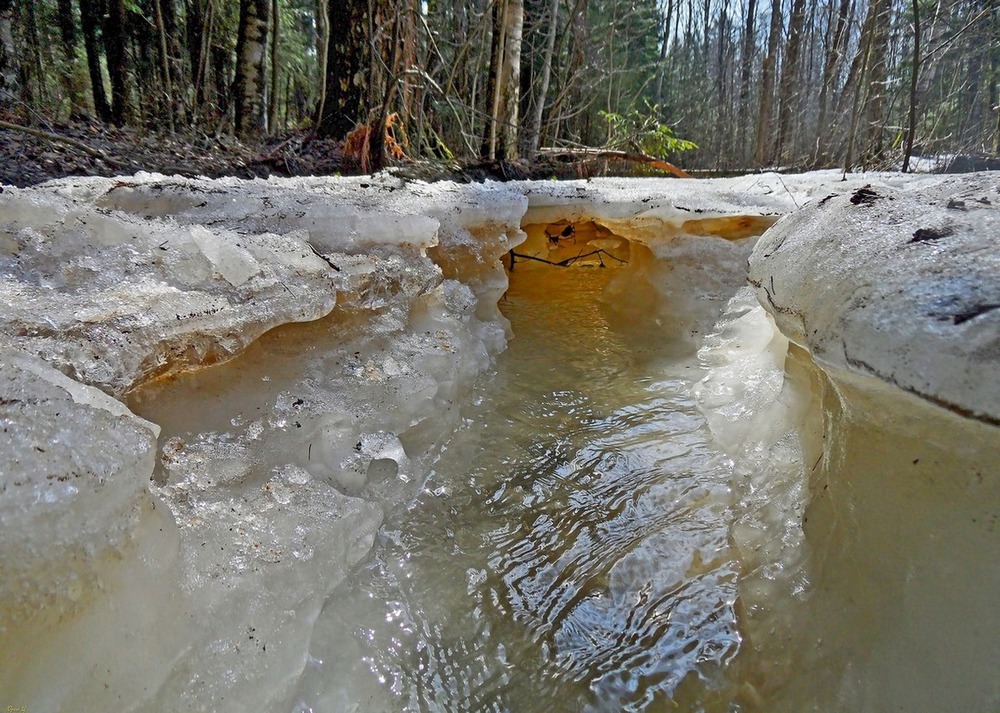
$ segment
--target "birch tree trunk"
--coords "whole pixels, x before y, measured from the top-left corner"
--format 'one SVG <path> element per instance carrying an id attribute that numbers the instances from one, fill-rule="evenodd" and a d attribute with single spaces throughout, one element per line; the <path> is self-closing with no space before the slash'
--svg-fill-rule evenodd
<path id="1" fill-rule="evenodd" d="M 237 44 L 237 61 L 234 85 L 235 103 L 235 127 L 237 135 L 243 138 L 262 133 L 264 126 L 265 56 L 268 33 L 269 0 L 241 0 L 239 30 Z"/>
<path id="2" fill-rule="evenodd" d="M 329 6 L 327 0 L 315 0 L 314 12 L 316 27 L 317 79 L 317 84 L 319 92 L 314 119 L 314 123 L 318 125 L 323 115 L 326 95 L 326 81 L 329 43 L 330 39 Z"/>
<path id="3" fill-rule="evenodd" d="M 518 116 L 521 42 L 523 27 L 523 0 L 494 0 L 494 26 L 489 83 L 490 112 L 484 139 L 483 158 L 517 159 L 518 154 Z"/>

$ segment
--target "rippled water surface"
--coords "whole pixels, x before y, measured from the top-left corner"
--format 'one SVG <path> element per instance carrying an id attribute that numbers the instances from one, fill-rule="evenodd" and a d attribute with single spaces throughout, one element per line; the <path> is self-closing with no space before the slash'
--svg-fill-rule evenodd
<path id="1" fill-rule="evenodd" d="M 336 591 L 318 623 L 299 710 L 557 711 L 726 710 L 724 665 L 740 647 L 734 612 L 736 564 L 727 546 L 729 462 L 712 449 L 707 428 L 695 409 L 689 388 L 701 375 L 695 360 L 671 357 L 652 323 L 646 336 L 620 332 L 598 298 L 612 270 L 541 268 L 516 271 L 504 308 L 516 335 L 457 435 L 446 448 L 420 496 L 403 511 L 389 512 L 372 560 Z"/>

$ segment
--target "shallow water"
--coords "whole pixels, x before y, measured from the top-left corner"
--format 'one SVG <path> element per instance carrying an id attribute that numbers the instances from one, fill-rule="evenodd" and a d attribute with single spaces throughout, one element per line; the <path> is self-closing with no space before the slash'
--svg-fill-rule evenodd
<path id="1" fill-rule="evenodd" d="M 618 327 L 599 297 L 614 269 L 518 267 L 502 307 L 516 334 L 475 404 L 463 412 L 464 425 L 445 447 L 421 493 L 401 511 L 389 511 L 371 560 L 333 593 L 316 627 L 309 666 L 300 687 L 298 710 L 611 711 L 728 709 L 726 666 L 741 646 L 734 611 L 737 564 L 728 544 L 730 462 L 713 448 L 708 428 L 696 410 L 689 387 L 703 375 L 694 358 L 682 358 L 655 326 L 639 341 Z"/>

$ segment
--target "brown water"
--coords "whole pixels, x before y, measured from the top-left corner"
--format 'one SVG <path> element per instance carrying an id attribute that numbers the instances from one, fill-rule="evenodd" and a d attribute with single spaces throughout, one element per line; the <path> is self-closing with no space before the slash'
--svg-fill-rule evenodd
<path id="1" fill-rule="evenodd" d="M 709 431 L 695 408 L 689 387 L 704 374 L 692 358 L 678 358 L 669 338 L 652 328 L 637 341 L 617 326 L 600 297 L 614 269 L 587 268 L 518 267 L 502 307 L 516 334 L 475 404 L 464 412 L 464 426 L 445 448 L 423 490 L 404 510 L 389 513 L 371 561 L 335 591 L 318 623 L 297 710 L 572 711 L 729 710 L 726 666 L 741 646 L 734 612 L 737 566 L 728 544 L 730 462 L 712 447 Z"/>

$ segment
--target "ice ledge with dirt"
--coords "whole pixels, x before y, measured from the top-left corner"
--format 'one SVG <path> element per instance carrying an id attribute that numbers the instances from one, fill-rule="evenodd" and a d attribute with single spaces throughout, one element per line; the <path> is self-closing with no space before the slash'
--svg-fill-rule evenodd
<path id="1" fill-rule="evenodd" d="M 751 257 L 749 278 L 759 300 L 788 338 L 807 349 L 820 364 L 878 379 L 969 418 L 1000 425 L 1000 212 L 1000 181 L 988 174 L 923 182 L 897 189 L 877 181 L 845 190 L 832 186 L 828 194 L 780 222 L 759 242 Z"/>

